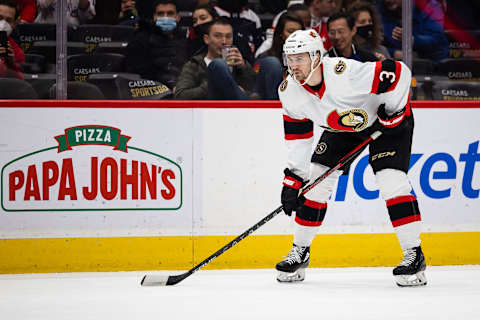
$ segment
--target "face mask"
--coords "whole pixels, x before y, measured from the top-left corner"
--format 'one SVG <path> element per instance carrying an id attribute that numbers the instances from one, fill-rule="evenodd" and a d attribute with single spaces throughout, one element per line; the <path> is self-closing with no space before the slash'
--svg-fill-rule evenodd
<path id="1" fill-rule="evenodd" d="M 167 33 L 171 33 L 176 27 L 177 26 L 176 21 L 174 18 L 166 17 L 161 17 L 156 19 L 156 26 L 161 29 L 162 32 Z"/>
<path id="2" fill-rule="evenodd" d="M 368 25 L 360 26 L 357 27 L 357 34 L 362 37 L 366 39 L 371 39 L 373 36 L 373 25 L 371 24 Z"/>
<path id="3" fill-rule="evenodd" d="M 202 38 L 204 34 L 207 34 L 208 29 L 211 24 L 212 26 L 213 21 L 209 22 L 208 22 L 201 24 L 200 24 L 193 28 L 194 32 L 197 38 L 198 37 Z"/>
<path id="4" fill-rule="evenodd" d="M 0 31 L 6 31 L 8 37 L 11 33 L 12 32 L 12 28 L 10 24 L 5 20 L 0 20 Z"/>

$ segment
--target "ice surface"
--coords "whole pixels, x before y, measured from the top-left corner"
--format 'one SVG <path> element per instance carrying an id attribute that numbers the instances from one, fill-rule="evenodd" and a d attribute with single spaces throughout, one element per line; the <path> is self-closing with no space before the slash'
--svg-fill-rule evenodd
<path id="1" fill-rule="evenodd" d="M 466 320 L 480 319 L 480 266 L 450 266 L 434 267 L 428 266 L 427 270 L 428 286 L 415 288 L 400 288 L 395 285 L 390 268 L 332 268 L 308 269 L 305 282 L 292 284 L 277 283 L 274 269 L 252 270 L 229 270 L 199 271 L 175 286 L 161 287 L 143 287 L 139 284 L 144 272 L 51 274 L 0 275 L 0 319 L 11 320 L 60 320 L 74 319 L 78 320 L 97 319 L 101 320 L 162 319 L 240 319 L 244 320 L 257 319 L 350 319 L 379 319 L 383 320 L 400 319 L 459 319 Z M 161 271 L 148 273 L 169 275 L 182 273 Z"/>

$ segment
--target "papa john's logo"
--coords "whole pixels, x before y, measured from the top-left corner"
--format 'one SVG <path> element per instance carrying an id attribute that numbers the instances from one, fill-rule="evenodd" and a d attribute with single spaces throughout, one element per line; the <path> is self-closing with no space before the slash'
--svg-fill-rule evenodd
<path id="1" fill-rule="evenodd" d="M 360 131 L 364 129 L 368 123 L 368 117 L 367 113 L 363 110 L 359 109 L 353 109 L 346 111 L 339 114 L 337 110 L 332 111 L 327 117 L 327 122 L 328 126 L 327 129 L 334 131 L 353 132 Z"/>
<path id="2" fill-rule="evenodd" d="M 178 210 L 182 205 L 182 170 L 179 164 L 155 152 L 128 145 L 133 138 L 122 133 L 120 129 L 102 125 L 83 125 L 65 129 L 63 134 L 52 137 L 53 146 L 28 153 L 9 162 L 1 168 L 1 204 L 4 211 L 80 211 L 123 210 Z"/>

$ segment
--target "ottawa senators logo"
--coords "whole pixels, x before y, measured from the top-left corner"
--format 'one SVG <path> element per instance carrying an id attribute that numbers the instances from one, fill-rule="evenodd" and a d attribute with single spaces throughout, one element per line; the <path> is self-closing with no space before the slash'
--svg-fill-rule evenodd
<path id="1" fill-rule="evenodd" d="M 281 89 L 279 90 L 283 92 L 287 87 L 288 81 L 286 80 L 284 80 L 281 84 L 279 88 Z"/>
<path id="2" fill-rule="evenodd" d="M 334 68 L 334 72 L 337 74 L 340 74 L 344 72 L 346 68 L 346 65 L 344 61 L 340 60 L 335 66 Z"/>
<path id="3" fill-rule="evenodd" d="M 328 115 L 327 120 L 328 128 L 333 131 L 354 132 L 361 131 L 367 126 L 368 122 L 368 117 L 367 113 L 363 110 L 359 109 L 353 109 L 346 111 L 339 114 L 336 109 Z"/>
<path id="4" fill-rule="evenodd" d="M 317 34 L 315 32 L 311 31 L 310 34 L 311 37 L 316 38 Z"/>

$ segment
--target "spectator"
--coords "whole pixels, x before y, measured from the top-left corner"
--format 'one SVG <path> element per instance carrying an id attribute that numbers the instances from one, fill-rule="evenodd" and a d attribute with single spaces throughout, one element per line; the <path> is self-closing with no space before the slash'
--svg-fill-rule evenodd
<path id="1" fill-rule="evenodd" d="M 328 34 L 327 22 L 329 17 L 333 14 L 336 8 L 336 2 L 333 0 L 306 0 L 305 3 L 309 8 L 311 15 L 311 26 L 320 36 L 322 40 L 324 47 L 328 52 L 332 46 Z"/>
<path id="2" fill-rule="evenodd" d="M 95 0 L 65 0 L 67 5 L 67 12 L 68 24 L 73 25 L 85 24 L 95 17 Z M 37 0 L 37 8 L 38 14 L 35 20 L 36 23 L 56 23 L 56 0 Z"/>
<path id="3" fill-rule="evenodd" d="M 154 4 L 153 20 L 155 24 L 148 24 L 138 30 L 129 44 L 127 48 L 127 70 L 130 72 L 140 74 L 144 79 L 155 80 L 167 85 L 170 89 L 174 90 L 178 76 L 183 65 L 187 61 L 188 53 L 188 41 L 186 37 L 187 32 L 182 28 L 178 28 L 177 24 L 180 20 L 180 15 L 178 14 L 175 0 L 157 0 Z"/>
<path id="4" fill-rule="evenodd" d="M 17 11 L 20 19 L 19 23 L 30 23 L 34 21 L 36 14 L 36 0 L 16 0 L 17 4 Z"/>
<path id="5" fill-rule="evenodd" d="M 235 43 L 242 42 L 247 42 L 250 50 L 250 52 L 247 57 L 248 60 L 253 61 L 253 54 L 263 41 L 262 34 L 262 27 L 260 18 L 254 11 L 248 8 L 248 0 L 219 0 L 215 6 L 215 8 L 220 16 L 228 17 L 231 21 L 234 29 Z M 244 52 L 242 47 L 239 47 L 243 55 L 247 55 L 247 52 Z M 244 39 L 237 40 L 239 37 Z"/>
<path id="6" fill-rule="evenodd" d="M 17 13 L 17 3 L 13 0 L 0 0 L 0 31 L 7 35 L 7 45 L 0 43 L 0 77 L 12 77 L 24 80 L 19 63 L 25 63 L 25 57 L 24 53 L 20 47 L 10 36 L 16 25 Z"/>
<path id="7" fill-rule="evenodd" d="M 388 50 L 381 43 L 383 39 L 382 28 L 375 6 L 369 2 L 359 1 L 352 4 L 348 9 L 348 14 L 353 17 L 357 31 L 354 37 L 354 41 L 358 46 L 360 48 L 374 54 L 380 61 L 390 57 Z"/>
<path id="8" fill-rule="evenodd" d="M 271 28 L 267 29 L 266 34 L 266 39 L 257 50 L 255 54 L 256 59 L 263 54 L 271 48 L 273 39 L 273 35 L 276 28 L 279 20 L 281 16 L 282 16 L 286 13 L 297 16 L 302 19 L 304 27 L 309 27 L 311 24 L 311 15 L 309 9 L 306 5 L 293 2 L 294 4 L 290 5 L 291 1 L 287 9 L 280 14 L 279 14 L 273 19 Z M 326 38 L 328 39 L 328 35 Z"/>
<path id="9" fill-rule="evenodd" d="M 102 24 L 115 25 L 119 24 L 122 25 L 137 26 L 138 22 L 138 16 L 137 11 L 135 7 L 136 2 L 133 0 L 95 0 L 95 8 L 96 14 L 94 18 L 90 21 L 93 24 Z"/>
<path id="10" fill-rule="evenodd" d="M 279 100 L 278 88 L 282 81 L 284 76 L 283 55 L 283 44 L 290 34 L 297 30 L 305 30 L 302 20 L 298 17 L 289 13 L 284 13 L 280 18 L 274 32 L 272 44 L 271 48 L 266 52 L 260 55 L 257 63 L 259 67 L 259 72 L 257 76 L 257 91 L 262 98 L 266 100 Z"/>
<path id="11" fill-rule="evenodd" d="M 436 0 L 415 0 L 413 8 L 412 19 L 413 49 L 420 58 L 430 59 L 436 62 L 440 60 L 448 57 L 448 42 L 445 35 L 442 24 L 443 18 L 443 10 L 440 3 Z M 402 50 L 402 35 L 403 29 L 401 26 L 402 4 L 402 0 L 380 0 L 377 4 L 378 9 L 382 17 L 384 38 L 384 44 L 395 59 L 403 59 Z"/>
<path id="12" fill-rule="evenodd" d="M 315 27 L 322 23 L 326 23 L 329 17 L 334 13 L 336 8 L 336 4 L 335 0 L 305 0 L 304 2 L 310 9 L 312 17 L 312 21 L 311 28 Z"/>
<path id="13" fill-rule="evenodd" d="M 222 48 L 233 43 L 233 28 L 228 19 L 221 17 L 216 19 L 210 27 L 207 34 L 204 35 L 204 40 L 208 48 L 207 52 L 194 56 L 185 64 L 179 77 L 175 97 L 178 99 L 213 99 L 244 100 L 249 99 L 249 94 L 247 90 L 253 90 L 252 85 L 255 81 L 256 74 L 250 64 L 243 58 L 238 49 L 234 49 L 228 57 L 233 59 L 232 72 L 222 56 Z"/>
<path id="14" fill-rule="evenodd" d="M 328 32 L 333 45 L 332 49 L 328 51 L 329 57 L 344 57 L 363 62 L 372 61 L 376 61 L 378 60 L 375 55 L 359 47 L 356 47 L 353 43 L 353 38 L 356 33 L 356 27 L 352 17 L 344 13 L 337 13 L 330 17 L 327 23 Z"/>
<path id="15" fill-rule="evenodd" d="M 197 55 L 199 53 L 203 50 L 206 50 L 206 46 L 204 42 L 203 37 L 207 32 L 214 19 L 215 19 L 219 16 L 213 6 L 208 4 L 206 5 L 200 5 L 196 7 L 193 11 L 192 16 L 192 20 L 193 24 L 189 31 L 190 48 L 190 52 L 189 56 Z"/>

